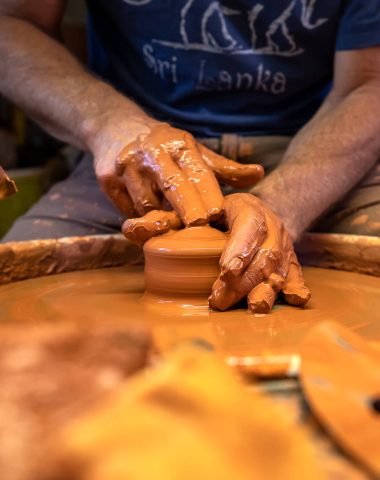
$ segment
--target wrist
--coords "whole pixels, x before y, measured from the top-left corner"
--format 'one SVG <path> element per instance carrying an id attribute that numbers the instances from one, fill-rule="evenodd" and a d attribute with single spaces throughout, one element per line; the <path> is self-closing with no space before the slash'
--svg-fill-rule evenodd
<path id="1" fill-rule="evenodd" d="M 81 126 L 80 131 L 82 142 L 91 153 L 95 156 L 103 154 L 105 150 L 110 149 L 120 151 L 124 146 L 133 141 L 139 136 L 150 132 L 153 126 L 161 123 L 148 115 L 139 107 L 127 98 L 117 92 L 110 86 L 104 84 L 98 93 L 100 100 L 95 102 L 93 108 L 89 108 L 88 114 Z"/>
<path id="2" fill-rule="evenodd" d="M 293 242 L 296 242 L 303 233 L 303 229 L 298 220 L 299 216 L 288 204 L 288 202 L 277 192 L 275 195 L 259 184 L 250 190 L 250 193 L 257 197 L 261 200 L 280 218 L 284 225 Z"/>

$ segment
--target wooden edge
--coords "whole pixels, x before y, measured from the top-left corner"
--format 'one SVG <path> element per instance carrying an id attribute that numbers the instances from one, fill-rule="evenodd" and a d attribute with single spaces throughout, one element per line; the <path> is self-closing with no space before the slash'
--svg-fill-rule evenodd
<path id="1" fill-rule="evenodd" d="M 70 237 L 54 239 L 14 242 L 0 244 L 0 284 L 46 275 L 71 271 L 90 269 L 122 265 L 128 262 L 136 261 L 140 256 L 142 252 L 141 248 L 131 243 L 120 234 L 114 235 L 102 235 L 79 237 Z"/>
<path id="2" fill-rule="evenodd" d="M 380 237 L 338 234 L 306 233 L 296 245 L 296 251 L 299 259 L 302 265 L 336 269 L 380 276 Z"/>

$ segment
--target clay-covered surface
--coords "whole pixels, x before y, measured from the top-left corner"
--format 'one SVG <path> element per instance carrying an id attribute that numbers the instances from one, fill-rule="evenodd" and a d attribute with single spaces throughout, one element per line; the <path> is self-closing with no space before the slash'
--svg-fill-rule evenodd
<path id="1" fill-rule="evenodd" d="M 34 355 L 30 356 L 36 376 L 30 383 L 25 380 L 30 365 L 26 364 L 21 371 L 27 390 L 14 388 L 9 405 L 16 404 L 25 405 L 28 413 L 28 399 L 34 388 L 38 390 L 45 374 L 47 383 L 51 384 L 51 376 L 58 379 L 63 366 L 55 341 L 49 339 L 52 331 L 57 330 L 58 339 L 72 336 L 71 329 L 95 327 L 93 339 L 87 340 L 87 334 L 78 333 L 86 351 L 107 353 L 110 336 L 103 333 L 109 326 L 112 339 L 114 328 L 118 332 L 132 324 L 151 327 L 156 346 L 164 353 L 173 346 L 190 339 L 212 346 L 223 355 L 228 363 L 233 364 L 230 359 L 251 359 L 254 373 L 263 369 L 268 376 L 281 375 L 298 355 L 299 344 L 311 327 L 327 319 L 336 321 L 358 332 L 371 341 L 380 340 L 380 279 L 360 274 L 310 268 L 304 268 L 306 281 L 312 292 L 312 299 L 305 310 L 278 304 L 270 315 L 256 316 L 249 314 L 243 308 L 225 312 L 214 312 L 209 310 L 204 299 L 178 299 L 172 302 L 162 302 L 152 296 L 144 296 L 143 266 L 126 266 L 121 267 L 66 273 L 22 281 L 0 287 L 0 319 L 4 341 L 2 347 L 6 368 L 17 365 L 17 355 L 8 357 L 20 339 L 32 348 L 36 338 L 45 351 L 45 344 L 53 347 L 48 349 L 50 357 L 37 356 L 38 362 L 33 365 Z M 310 441 L 316 443 L 323 463 L 329 471 L 328 478 L 366 479 L 347 459 L 336 452 L 327 437 L 318 430 L 312 418 L 310 424 Z M 298 390 L 287 392 L 283 382 L 266 382 L 256 383 L 274 398 L 273 387 L 280 391 L 276 399 L 294 412 L 294 422 L 303 422 L 310 413 L 304 411 L 304 403 Z M 124 375 L 103 375 L 103 360 L 89 365 L 78 355 L 74 362 L 88 377 L 84 383 L 92 387 L 87 391 L 84 387 L 83 405 L 87 406 L 93 392 L 92 381 L 97 389 L 109 386 L 109 381 L 122 379 Z M 48 425 L 49 430 L 63 410 L 66 401 L 73 389 L 70 383 L 72 376 L 68 370 L 60 382 L 67 396 L 52 404 L 57 413 L 51 416 L 52 420 Z M 32 443 L 43 432 L 33 428 L 34 412 L 30 417 Z M 19 455 L 23 455 L 24 441 L 17 443 Z M 46 333 L 34 335 L 32 325 Z M 13 340 L 10 336 L 15 328 L 21 332 Z M 15 425 L 10 416 L 9 428 Z M 18 471 L 20 479 L 25 471 Z M 15 454 L 5 455 L 4 460 Z M 16 438 L 21 438 L 19 431 Z"/>
<path id="2" fill-rule="evenodd" d="M 39 479 L 49 457 L 49 453 L 60 430 L 72 421 L 84 414 L 99 402 L 107 399 L 110 394 L 124 383 L 125 379 L 145 366 L 149 360 L 151 349 L 150 336 L 145 330 L 138 327 L 122 327 L 107 323 L 102 325 L 80 326 L 67 323 L 45 325 L 38 323 L 25 327 L 19 324 L 2 325 L 0 339 L 0 376 L 1 380 L 0 399 L 0 476 L 2 480 L 24 480 Z"/>
<path id="3" fill-rule="evenodd" d="M 211 311 L 206 304 L 206 299 L 179 299 L 170 301 L 143 295 L 144 287 L 143 266 L 124 266 L 120 267 L 62 274 L 18 282 L 0 287 L 0 322 L 23 322 L 27 324 L 41 321 L 56 322 L 72 321 L 83 324 L 99 321 L 115 321 L 124 324 L 146 324 L 152 328 L 156 344 L 160 350 L 165 350 L 185 340 L 200 339 L 208 342 L 227 357 L 257 356 L 261 358 L 277 356 L 284 362 L 298 353 L 298 344 L 311 327 L 324 320 L 334 320 L 358 332 L 371 341 L 380 340 L 380 278 L 348 272 L 310 268 L 304 268 L 306 282 L 312 292 L 312 297 L 306 308 L 300 308 L 277 304 L 269 315 L 251 315 L 243 308 L 222 312 Z"/>

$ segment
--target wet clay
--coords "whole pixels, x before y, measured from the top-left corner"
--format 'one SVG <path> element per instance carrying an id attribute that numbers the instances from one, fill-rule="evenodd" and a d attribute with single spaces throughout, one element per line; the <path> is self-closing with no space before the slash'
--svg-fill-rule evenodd
<path id="1" fill-rule="evenodd" d="M 219 216 L 223 209 L 223 196 L 215 176 L 208 167 L 197 147 L 195 139 L 189 134 L 181 130 L 176 129 L 164 123 L 150 126 L 150 131 L 125 147 L 120 153 L 116 161 L 119 176 L 122 176 L 136 212 L 141 216 L 151 210 L 160 209 L 160 199 L 157 192 L 161 192 L 173 208 L 179 215 L 186 226 L 207 224 L 209 220 Z"/>
<path id="2" fill-rule="evenodd" d="M 148 292 L 168 297 L 189 296 L 209 296 L 210 306 L 216 310 L 226 310 L 247 297 L 249 309 L 254 313 L 269 313 L 275 303 L 278 293 L 282 292 L 287 303 L 297 306 L 304 306 L 310 299 L 310 292 L 304 282 L 301 269 L 294 252 L 291 240 L 281 222 L 263 202 L 250 194 L 234 194 L 226 197 L 225 204 L 225 215 L 230 234 L 224 234 L 207 226 L 185 229 L 154 238 L 146 243 L 144 249 L 146 260 L 146 288 Z M 132 220 L 123 226 L 123 231 L 129 239 L 133 239 L 126 232 L 135 237 L 145 237 L 150 235 L 155 227 L 161 232 L 166 222 L 148 222 L 146 226 Z M 156 211 L 153 218 L 158 216 Z"/>
<path id="3" fill-rule="evenodd" d="M 142 324 L 151 327 L 156 346 L 164 352 L 184 341 L 200 339 L 215 348 L 230 364 L 247 366 L 250 371 L 262 370 L 262 365 L 267 366 L 266 374 L 287 372 L 299 353 L 299 344 L 311 327 L 327 319 L 336 321 L 374 341 L 380 341 L 380 278 L 355 273 L 304 267 L 305 280 L 313 292 L 313 296 L 308 305 L 302 309 L 276 303 L 272 313 L 263 316 L 249 314 L 245 308 L 219 312 L 211 311 L 205 303 L 196 305 L 184 300 L 180 308 L 162 297 L 160 303 L 151 304 L 143 300 L 144 286 L 143 266 L 130 266 L 66 273 L 22 281 L 0 287 L 0 322 L 21 322 L 27 327 L 28 323 L 43 322 L 72 322 L 82 324 L 114 321 L 123 324 Z"/>
<path id="4" fill-rule="evenodd" d="M 178 214 L 182 222 L 187 226 L 203 225 L 219 218 L 223 211 L 224 199 L 217 180 L 237 188 L 253 186 L 263 177 L 264 171 L 260 165 L 240 165 L 236 162 L 227 159 L 198 144 L 192 135 L 184 131 L 174 128 L 167 124 L 154 122 L 150 124 L 147 133 L 139 136 L 136 140 L 125 146 L 116 159 L 117 174 L 121 178 L 124 192 L 124 198 L 128 205 L 127 212 L 132 207 L 138 215 L 127 215 L 131 217 L 141 216 L 150 211 L 162 208 L 162 196 Z M 121 190 L 119 199 L 112 190 L 112 180 L 110 185 L 103 181 L 105 189 L 116 204 L 121 203 Z"/>
<path id="5" fill-rule="evenodd" d="M 137 261 L 142 255 L 141 248 L 129 242 L 121 235 L 100 235 L 77 237 L 66 237 L 55 239 L 50 239 L 14 242 L 0 244 L 0 285 L 30 278 L 64 272 L 116 266 Z"/>
<path id="6" fill-rule="evenodd" d="M 203 298 L 205 304 L 212 288 L 212 286 L 220 273 L 219 260 L 227 239 L 227 234 L 207 226 L 200 226 L 169 232 L 161 236 L 152 238 L 144 244 L 145 266 L 145 287 L 147 292 L 170 300 L 180 297 L 196 297 Z"/>

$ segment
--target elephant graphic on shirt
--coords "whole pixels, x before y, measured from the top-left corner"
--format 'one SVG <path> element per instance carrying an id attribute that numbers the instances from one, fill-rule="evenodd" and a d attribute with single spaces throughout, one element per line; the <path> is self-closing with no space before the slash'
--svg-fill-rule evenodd
<path id="1" fill-rule="evenodd" d="M 129 5 L 136 6 L 141 6 L 146 5 L 152 2 L 154 0 L 122 0 Z"/>
<path id="2" fill-rule="evenodd" d="M 197 44 L 212 48 L 223 50 L 232 50 L 238 47 L 238 43 L 228 29 L 227 17 L 241 14 L 241 10 L 234 10 L 222 5 L 217 1 L 202 2 L 202 6 L 206 7 L 201 17 L 199 17 L 199 8 L 196 0 L 189 0 L 182 9 L 181 14 L 180 31 L 183 42 L 186 45 Z M 212 20 L 217 21 L 217 28 L 210 28 L 210 24 Z"/>
<path id="3" fill-rule="evenodd" d="M 267 6 L 263 3 L 257 2 L 248 10 L 239 10 L 228 6 L 217 0 L 187 0 L 181 10 L 179 26 L 181 41 L 177 42 L 154 40 L 154 42 L 177 49 L 198 50 L 214 53 L 227 52 L 231 54 L 254 54 L 288 56 L 294 56 L 303 52 L 302 47 L 298 45 L 289 28 L 290 19 L 300 22 L 303 28 L 310 30 L 317 28 L 327 22 L 327 18 L 313 19 L 317 0 L 290 0 L 288 5 L 278 16 L 277 12 L 267 25 L 264 35 L 262 29 L 258 32 L 256 25 Z M 244 22 L 250 32 L 251 45 L 245 45 L 241 44 L 241 38 L 232 27 L 232 17 L 240 17 L 239 20 Z M 297 4 L 302 8 L 299 17 L 295 17 Z M 130 2 L 143 2 L 155 0 L 123 0 Z"/>

